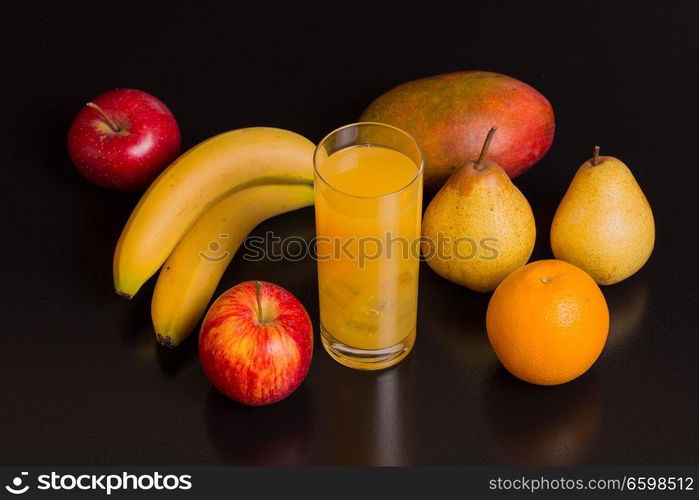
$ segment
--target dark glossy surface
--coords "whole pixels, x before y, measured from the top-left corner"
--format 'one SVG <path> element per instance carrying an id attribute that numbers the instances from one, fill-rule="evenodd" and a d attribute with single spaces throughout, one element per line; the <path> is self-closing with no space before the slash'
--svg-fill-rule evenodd
<path id="1" fill-rule="evenodd" d="M 190 3 L 188 8 L 158 7 L 151 3 L 13 2 L 3 5 L 0 30 L 3 72 L 0 96 L 0 161 L 3 169 L 2 318 L 0 345 L 0 464 L 699 464 L 699 345 L 697 301 L 697 80 L 699 7 L 693 2 L 551 4 L 448 7 L 432 1 L 421 8 L 323 4 L 279 10 L 264 3 L 249 13 L 228 4 Z M 557 388 L 540 388 L 521 383 L 502 370 L 489 347 L 483 325 L 488 298 L 442 280 L 424 266 L 421 277 L 418 342 L 412 354 L 399 366 L 381 373 L 357 373 L 332 362 L 318 343 L 308 379 L 290 399 L 269 408 L 247 409 L 227 400 L 213 390 L 198 365 L 194 336 L 174 352 L 157 348 L 152 335 L 149 311 L 153 280 L 129 303 L 112 292 L 111 254 L 121 229 L 138 197 L 102 190 L 86 182 L 68 161 L 64 137 L 71 119 L 84 102 L 107 89 L 125 85 L 149 91 L 167 103 L 180 122 L 184 148 L 227 129 L 256 125 L 288 127 L 316 141 L 335 127 L 353 121 L 374 97 L 404 80 L 460 69 L 488 69 L 510 74 L 533 85 L 551 100 L 557 116 L 554 146 L 542 162 L 515 182 L 532 203 L 539 229 L 535 258 L 549 258 L 548 229 L 556 206 L 576 169 L 596 144 L 629 164 L 652 204 L 657 222 L 657 246 L 647 266 L 630 280 L 604 290 L 613 317 L 609 342 L 596 366 L 581 379 Z M 220 291 L 248 278 L 274 281 L 295 293 L 318 324 L 315 263 L 242 262 L 238 257 L 222 280 Z M 313 237 L 312 208 L 265 222 L 256 232 Z"/>

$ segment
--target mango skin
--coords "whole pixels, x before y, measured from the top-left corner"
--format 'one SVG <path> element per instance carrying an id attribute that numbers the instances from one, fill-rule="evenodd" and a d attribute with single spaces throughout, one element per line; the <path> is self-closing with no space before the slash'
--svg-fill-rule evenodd
<path id="1" fill-rule="evenodd" d="M 432 199 L 424 215 L 422 225 L 423 242 L 421 246 L 424 259 L 431 268 L 442 277 L 478 292 L 492 292 L 511 272 L 527 263 L 532 253 L 536 237 L 536 229 L 533 213 L 527 199 L 511 181 L 504 170 L 494 162 L 486 160 L 484 170 L 476 170 L 472 161 L 459 168 Z M 456 241 L 465 241 L 457 246 Z M 459 259 L 459 255 L 468 257 Z"/>
<path id="2" fill-rule="evenodd" d="M 587 272 L 599 285 L 611 285 L 623 280 L 637 272 L 648 260 L 654 247 L 655 235 L 655 225 L 652 210 L 643 192 L 628 167 L 617 158 L 601 156 L 599 165 L 593 166 L 590 159 L 579 168 L 557 210 L 551 228 L 551 247 L 556 258 L 574 264 Z"/>
<path id="3" fill-rule="evenodd" d="M 383 94 L 370 104 L 359 120 L 385 123 L 399 127 L 412 135 L 419 143 L 425 156 L 424 185 L 426 192 L 435 193 L 456 168 L 467 161 L 478 157 L 485 134 L 493 125 L 499 129 L 490 146 L 489 158 L 499 164 L 511 178 L 520 175 L 540 160 L 550 148 L 554 137 L 555 121 L 552 106 L 544 96 L 527 84 L 505 75 L 482 71 L 464 71 L 429 77 L 404 83 Z"/>

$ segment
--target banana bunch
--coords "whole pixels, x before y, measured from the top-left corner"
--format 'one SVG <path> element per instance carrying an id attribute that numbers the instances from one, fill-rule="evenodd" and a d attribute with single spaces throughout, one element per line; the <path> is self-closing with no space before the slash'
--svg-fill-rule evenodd
<path id="1" fill-rule="evenodd" d="M 142 197 L 130 217 L 121 235 L 114 255 L 113 270 L 116 292 L 128 298 L 133 297 L 145 282 L 162 267 L 153 296 L 151 311 L 158 342 L 167 346 L 175 346 L 187 337 L 203 314 L 223 273 L 239 247 L 253 228 L 267 218 L 314 204 L 312 155 L 315 147 L 308 139 L 292 132 L 275 128 L 257 127 L 234 130 L 213 137 L 197 145 L 182 155 L 157 178 Z M 207 253 L 215 243 L 215 257 Z"/>

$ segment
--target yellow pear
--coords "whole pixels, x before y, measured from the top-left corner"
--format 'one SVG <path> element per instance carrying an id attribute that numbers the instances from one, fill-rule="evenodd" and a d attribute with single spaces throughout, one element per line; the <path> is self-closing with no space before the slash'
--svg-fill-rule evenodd
<path id="1" fill-rule="evenodd" d="M 457 169 L 431 201 L 425 213 L 422 226 L 423 230 L 422 253 L 429 266 L 439 275 L 476 291 L 484 292 L 494 290 L 501 281 L 513 271 L 528 261 L 534 246 L 536 230 L 532 210 L 527 200 L 497 163 L 487 159 L 488 148 L 496 129 L 492 128 L 489 132 L 478 160 L 468 162 Z"/>
<path id="2" fill-rule="evenodd" d="M 655 227 L 651 208 L 645 196 L 628 167 L 615 157 L 599 156 L 599 147 L 595 146 L 593 157 L 579 168 L 557 210 L 551 228 L 551 247 L 556 258 L 573 264 L 585 270 L 598 284 L 605 285 L 617 283 L 636 273 L 647 261 L 654 247 Z"/>

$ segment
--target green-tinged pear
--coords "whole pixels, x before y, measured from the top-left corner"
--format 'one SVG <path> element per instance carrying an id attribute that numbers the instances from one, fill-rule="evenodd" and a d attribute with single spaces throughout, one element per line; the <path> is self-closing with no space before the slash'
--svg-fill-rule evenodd
<path id="1" fill-rule="evenodd" d="M 624 280 L 638 271 L 647 261 L 654 247 L 655 228 L 652 210 L 643 192 L 628 167 L 617 158 L 599 155 L 599 147 L 595 146 L 593 157 L 579 168 L 557 210 L 551 227 L 551 247 L 556 258 L 573 264 L 588 272 L 598 284 L 609 285 Z"/>

